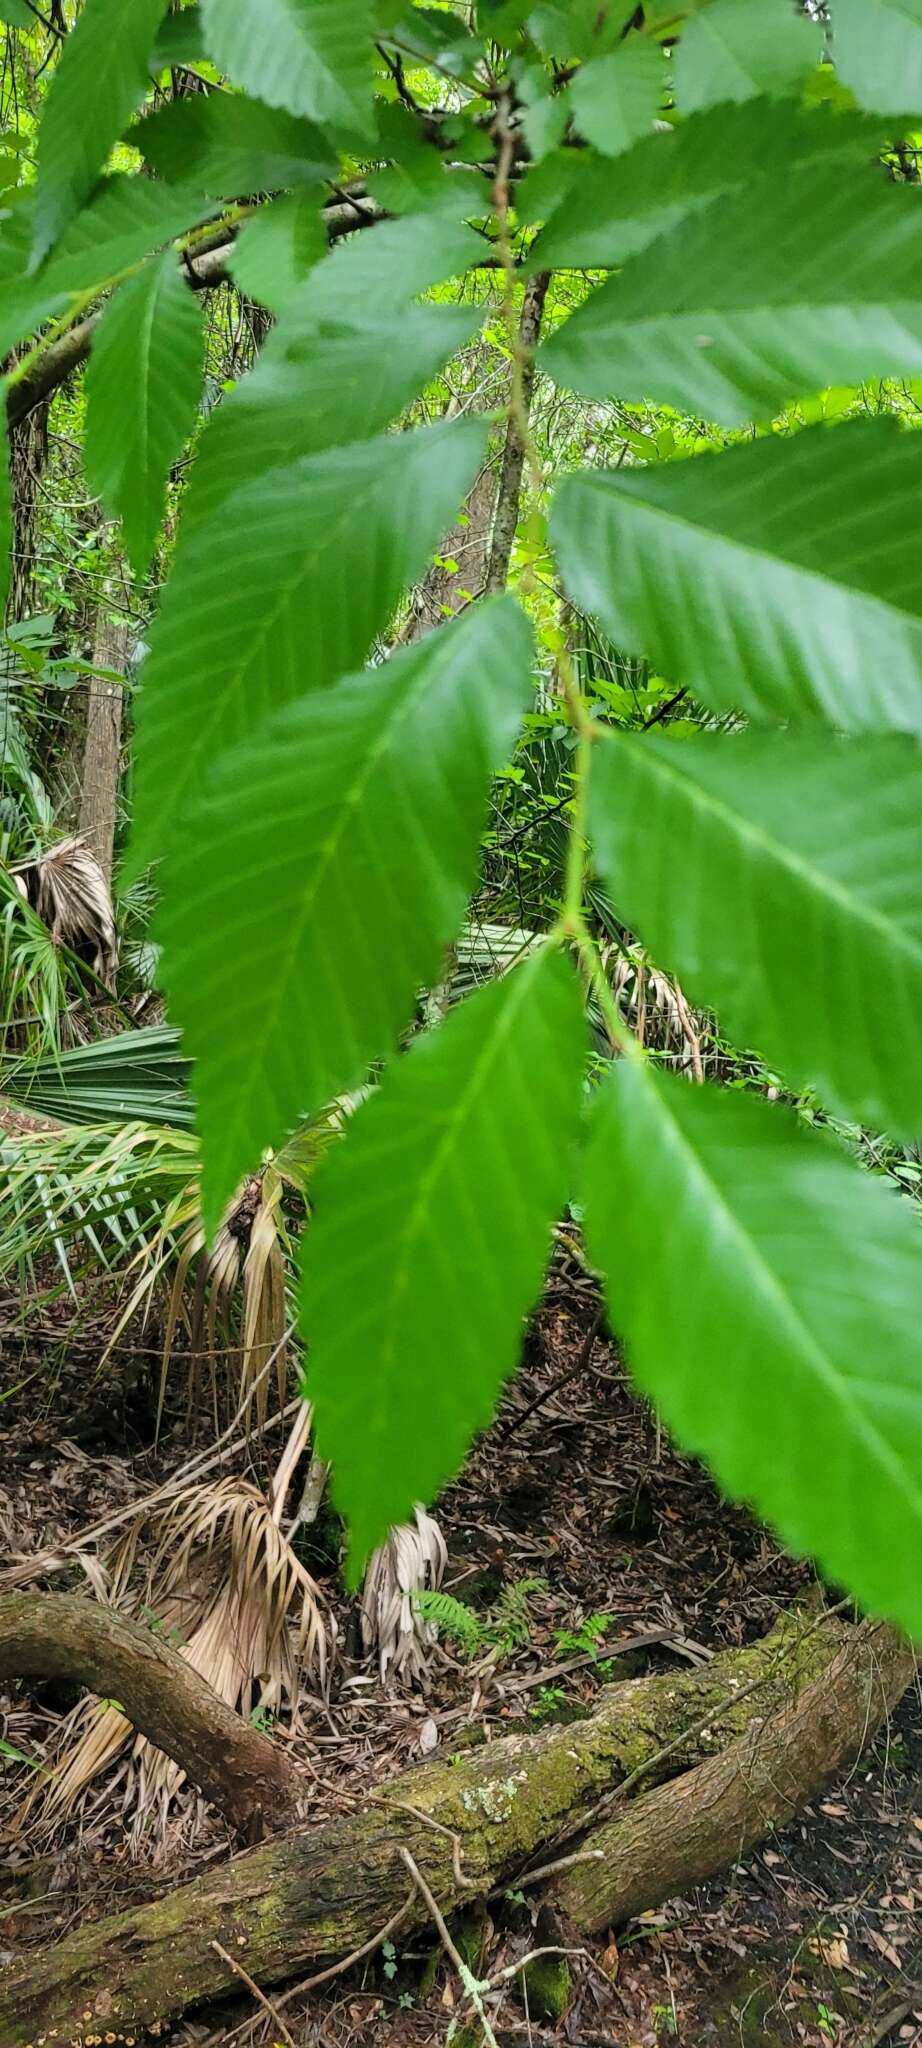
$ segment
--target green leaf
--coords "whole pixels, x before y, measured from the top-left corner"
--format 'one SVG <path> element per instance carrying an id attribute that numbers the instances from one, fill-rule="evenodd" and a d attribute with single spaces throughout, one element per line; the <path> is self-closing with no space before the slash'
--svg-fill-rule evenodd
<path id="1" fill-rule="evenodd" d="M 288 195 L 273 202 L 243 224 L 228 261 L 227 268 L 241 291 L 279 316 L 315 263 L 327 252 L 326 231 L 316 202 L 299 195 Z"/>
<path id="2" fill-rule="evenodd" d="M 197 64 L 203 59 L 205 52 L 205 39 L 200 6 L 194 4 L 181 7 L 178 12 L 167 14 L 161 21 L 155 44 L 149 59 L 149 68 L 156 73 L 171 67 Z"/>
<path id="3" fill-rule="evenodd" d="M 0 476 L 0 621 L 4 617 L 11 579 L 12 519 L 11 486 L 9 462 L 9 448 L 6 425 L 6 384 L 0 383 Z"/>
<path id="4" fill-rule="evenodd" d="M 798 1085 L 809 1084 L 845 1116 L 910 1137 L 922 1133 L 922 1046 L 915 1021 L 922 1015 L 922 754 L 915 740 L 896 735 L 845 740 L 784 735 L 701 736 L 689 742 L 651 735 L 642 741 L 612 732 L 592 751 L 589 826 L 596 862 L 620 915 L 662 964 L 676 972 L 692 1000 L 715 1008 L 734 1043 L 756 1047 Z"/>
<path id="5" fill-rule="evenodd" d="M 596 1095 L 584 1180 L 587 1240 L 593 1262 L 604 1272 L 611 1322 L 625 1335 L 633 1372 L 686 1449 L 707 1458 L 725 1492 L 753 1503 L 795 1553 L 812 1554 L 870 1610 L 888 1614 L 915 1635 L 922 1631 L 922 1374 L 918 1339 L 922 1312 L 922 1234 L 910 1204 L 850 1163 L 825 1137 L 800 1127 L 789 1112 L 748 1097 L 654 1077 L 648 1066 L 623 1060 Z"/>
<path id="6" fill-rule="evenodd" d="M 368 1551 L 419 1502 L 429 1503 L 460 1464 L 473 1435 L 488 1424 L 502 1384 L 519 1362 L 525 1319 L 540 1290 L 553 1225 L 567 1197 L 569 1157 L 579 1116 L 584 1028 L 579 988 L 569 962 L 546 947 L 510 974 L 465 1002 L 391 1067 L 378 1094 L 356 1117 L 316 1183 L 316 1209 L 303 1244 L 302 1325 L 309 1347 L 306 1389 L 316 1406 L 319 1453 L 333 1462 L 335 1497 L 350 1523 L 352 1575 L 356 1576 Z"/>
<path id="7" fill-rule="evenodd" d="M 575 124 L 583 137 L 606 157 L 619 156 L 643 136 L 649 133 L 659 112 L 664 84 L 664 58 L 658 43 L 633 36 L 609 54 L 591 60 L 580 69 L 571 82 L 569 97 Z"/>
<path id="8" fill-rule="evenodd" d="M 470 341 L 481 322 L 480 308 L 439 306 L 410 307 L 357 328 L 304 329 L 288 317 L 292 302 L 266 341 L 255 368 L 215 410 L 199 446 L 182 511 L 181 550 L 195 529 L 217 516 L 224 500 L 267 468 L 349 442 L 369 440 L 405 409 L 452 355 Z"/>
<path id="9" fill-rule="evenodd" d="M 32 28 L 35 24 L 36 17 L 25 4 L 25 0 L 2 0 L 0 7 L 0 20 L 10 26 L 25 28 Z"/>
<path id="10" fill-rule="evenodd" d="M 90 204 L 71 222 L 31 285 L 49 290 L 82 293 L 106 286 L 163 244 L 209 218 L 217 211 L 214 200 L 198 191 L 171 189 L 138 175 L 118 175 L 101 182 Z"/>
<path id="11" fill-rule="evenodd" d="M 827 721 L 847 731 L 901 730 L 922 735 L 922 561 L 901 512 L 917 488 L 919 456 L 914 436 L 883 420 L 819 427 L 641 471 L 611 471 L 571 476 L 559 486 L 550 530 L 570 597 L 599 619 L 620 649 L 652 658 L 661 674 L 690 687 L 701 701 L 719 712 L 740 710 L 759 720 Z"/>
<path id="12" fill-rule="evenodd" d="M 371 1060 L 392 1050 L 419 988 L 438 979 L 444 946 L 456 935 L 474 887 L 490 782 L 507 758 L 531 694 L 532 639 L 525 617 L 510 597 L 482 605 L 379 666 L 309 693 L 270 718 L 218 764 L 177 854 L 168 861 L 166 899 L 158 918 L 163 982 L 193 1058 L 204 1158 L 203 1207 L 213 1227 L 241 1178 L 298 1120 L 364 1078 Z"/>
<path id="13" fill-rule="evenodd" d="M 149 564 L 164 511 L 167 478 L 195 423 L 204 367 L 204 336 L 200 304 L 184 280 L 174 252 L 169 249 L 121 286 L 107 306 L 94 339 L 86 378 L 87 412 L 85 461 L 88 482 L 112 516 L 122 519 L 126 550 L 136 576 L 141 577 Z"/>
<path id="14" fill-rule="evenodd" d="M 88 196 L 109 154 L 148 85 L 148 56 L 164 7 L 164 0 L 87 0 L 65 40 L 52 78 L 39 129 L 33 263 L 38 263 Z"/>
<path id="15" fill-rule="evenodd" d="M 315 126 L 241 94 L 213 92 L 166 103 L 130 129 L 126 139 L 167 183 L 197 184 L 203 189 L 226 197 L 296 185 L 316 185 L 336 170 L 336 152 Z"/>
<path id="16" fill-rule="evenodd" d="M 842 161 L 871 163 L 887 137 L 884 121 L 825 108 L 808 111 L 792 103 L 761 100 L 738 106 L 728 105 L 690 117 L 673 131 L 643 138 L 613 164 L 583 152 L 573 152 L 570 173 L 552 217 L 530 251 L 529 268 L 596 267 L 618 264 L 720 194 L 750 187 L 761 177 L 802 164 Z"/>
<path id="17" fill-rule="evenodd" d="M 417 295 L 452 277 L 460 277 L 470 265 L 484 260 L 485 242 L 472 228 L 437 215 L 420 214 L 377 225 L 336 244 L 313 272 L 288 309 L 291 325 L 323 321 L 358 324 L 409 304 Z"/>
<path id="18" fill-rule="evenodd" d="M 234 83 L 271 105 L 324 124 L 334 124 L 368 138 L 373 134 L 371 101 L 373 24 L 370 0 L 202 0 L 202 14 L 210 55 Z"/>
<path id="19" fill-rule="evenodd" d="M 548 374 L 587 397 L 643 398 L 730 425 L 773 416 L 785 403 L 831 384 L 854 385 L 876 376 L 914 377 L 922 373 L 922 201 L 916 190 L 840 167 L 803 170 L 719 199 L 668 233 L 598 289 L 545 345 L 538 360 Z"/>
<path id="20" fill-rule="evenodd" d="M 341 676 L 365 658 L 375 633 L 385 625 L 406 585 L 421 573 L 432 549 L 450 525 L 483 457 L 488 428 L 484 420 L 471 418 L 325 451 L 266 468 L 224 500 L 217 532 L 208 523 L 181 544 L 154 628 L 138 697 L 136 801 L 131 873 L 172 848 L 189 805 L 215 757 L 253 733 L 272 709 Z"/>
<path id="21" fill-rule="evenodd" d="M 875 112 L 922 113 L 922 0 L 836 0 L 832 16 L 832 54 L 840 80 L 851 89 L 858 104 Z"/>
<path id="22" fill-rule="evenodd" d="M 796 12 L 792 0 L 712 0 L 683 25 L 673 60 L 676 102 L 686 115 L 724 101 L 744 102 L 764 94 L 781 97 L 799 93 L 808 75 L 821 59 L 825 29 Z"/>

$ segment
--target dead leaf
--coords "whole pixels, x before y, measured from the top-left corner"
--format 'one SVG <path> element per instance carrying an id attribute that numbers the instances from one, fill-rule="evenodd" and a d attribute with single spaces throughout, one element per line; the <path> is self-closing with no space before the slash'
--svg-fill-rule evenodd
<path id="1" fill-rule="evenodd" d="M 601 1967 L 607 1976 L 614 1982 L 617 1977 L 620 1961 L 619 1951 L 616 1941 L 612 1938 L 602 1953 L 599 1959 Z"/>
<path id="2" fill-rule="evenodd" d="M 419 1735 L 418 1744 L 420 1751 L 425 1755 L 430 1753 L 438 1746 L 440 1739 L 438 1727 L 433 1717 L 427 1717 L 422 1724 Z"/>
<path id="3" fill-rule="evenodd" d="M 882 1935 L 875 1930 L 867 1929 L 867 1938 L 877 1951 L 893 1966 L 898 1969 L 901 1967 L 899 1955 L 893 1945 Z"/>
<path id="4" fill-rule="evenodd" d="M 842 1970 L 850 1968 L 850 1958 L 847 1942 L 842 1938 L 837 1936 L 826 1939 L 818 1936 L 808 1942 L 809 1951 L 819 1958 L 825 1966 L 833 1970 Z"/>

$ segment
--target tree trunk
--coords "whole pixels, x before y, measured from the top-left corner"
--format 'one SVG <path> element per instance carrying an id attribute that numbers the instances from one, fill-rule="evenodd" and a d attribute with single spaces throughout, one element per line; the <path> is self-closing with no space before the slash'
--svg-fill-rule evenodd
<path id="1" fill-rule="evenodd" d="M 518 517 L 526 450 L 519 423 L 511 414 L 508 422 L 493 524 L 489 563 L 485 586 L 488 593 L 502 591 L 507 582 Z M 527 421 L 530 414 L 535 378 L 534 352 L 539 336 L 551 273 L 535 273 L 526 285 L 519 328 L 519 347 L 524 357 L 521 382 L 521 397 Z"/>
<path id="2" fill-rule="evenodd" d="M 144 1626 L 88 1599 L 66 1594 L 14 1594 L 0 1598 L 0 1680 L 35 1677 L 60 1678 L 82 1684 L 104 1698 L 115 1698 L 134 1727 L 177 1763 L 232 1824 L 253 1839 L 263 1824 L 292 1824 L 298 1816 L 298 1780 L 278 1746 L 236 1714 L 178 1652 Z"/>
<path id="3" fill-rule="evenodd" d="M 79 818 L 79 830 L 96 858 L 111 892 L 114 844 L 117 817 L 120 771 L 123 695 L 122 686 L 103 675 L 95 675 L 89 683 Z M 97 624 L 94 658 L 99 670 L 126 672 L 129 640 L 127 627 L 110 619 L 104 608 Z"/>
<path id="4" fill-rule="evenodd" d="M 894 1631 L 880 1623 L 864 1625 L 845 1643 L 827 1670 L 771 1720 L 755 1716 L 745 1734 L 719 1754 L 635 1801 L 620 1817 L 588 1834 L 584 1846 L 595 1858 L 572 1867 L 559 1881 L 556 1901 L 577 1926 L 592 1933 L 620 1923 L 667 1897 L 681 1894 L 739 1858 L 767 1834 L 787 1824 L 828 1779 L 854 1763 L 869 1739 L 912 1681 L 917 1662 L 913 1648 Z"/>
<path id="5" fill-rule="evenodd" d="M 9 437 L 12 510 L 11 581 L 6 615 L 11 624 L 29 618 L 35 608 L 36 598 L 35 573 L 35 548 L 37 513 L 37 486 L 48 459 L 48 401 L 36 407 L 25 419 L 10 427 Z"/>
<path id="6" fill-rule="evenodd" d="M 854 1753 L 902 1691 L 914 1667 L 912 1655 L 888 1629 L 849 1629 L 835 1617 L 795 1611 L 783 1616 L 763 1644 L 717 1657 L 704 1670 L 638 1679 L 607 1690 L 596 1713 L 583 1722 L 497 1741 L 450 1764 L 436 1760 L 405 1772 L 359 1812 L 246 1852 L 164 1898 L 76 1931 L 51 1952 L 26 1956 L 0 1973 L 5 2048 L 33 2048 L 40 2038 L 78 2044 L 111 2032 L 116 2041 L 234 1986 L 234 1973 L 213 1943 L 237 1958 L 257 1982 L 270 1985 L 307 1967 L 335 1964 L 375 1938 L 401 1908 L 408 1928 L 426 1921 L 426 1908 L 411 1885 L 399 1850 L 408 1847 L 444 1910 L 489 1891 L 547 1853 L 547 1845 L 578 1837 L 612 1787 L 642 1772 L 649 1786 L 693 1765 L 715 1744 L 735 1743 L 758 1720 L 762 1767 L 757 1807 L 758 1827 L 770 1826 L 765 1800 L 776 1728 L 786 1729 L 789 1704 L 813 1686 L 808 1715 L 809 1766 L 798 1786 L 809 1793 L 843 1755 Z M 677 1847 L 667 1837 L 651 1857 L 629 1908 L 653 1904 L 675 1888 Z M 723 1841 L 727 1856 L 736 1855 L 745 1778 L 737 1765 L 732 1774 L 733 1810 Z M 843 1687 L 840 1677 L 843 1648 L 855 1681 Z M 822 1674 L 830 1669 L 834 1683 L 828 1716 Z M 689 1857 L 682 1864 L 683 1881 L 691 1881 L 695 1869 Z M 849 1717 L 842 1741 L 837 1718 L 840 1711 Z M 860 1697 L 864 1717 L 859 1728 L 853 1709 Z M 775 1813 L 787 1811 L 779 1792 Z"/>

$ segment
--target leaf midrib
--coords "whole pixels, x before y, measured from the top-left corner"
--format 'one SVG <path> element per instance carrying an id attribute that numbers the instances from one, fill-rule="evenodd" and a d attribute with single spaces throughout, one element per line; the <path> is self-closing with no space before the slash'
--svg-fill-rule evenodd
<path id="1" fill-rule="evenodd" d="M 780 840 L 774 838 L 768 828 L 758 825 L 698 783 L 691 774 L 684 775 L 679 766 L 646 747 L 637 748 L 630 746 L 629 756 L 640 756 L 647 764 L 648 772 L 660 775 L 664 781 L 673 783 L 706 811 L 710 811 L 730 833 L 742 842 L 760 848 L 801 881 L 809 892 L 826 898 L 853 921 L 857 902 L 859 919 L 906 956 L 918 970 L 922 970 L 922 942 L 915 940 L 898 925 L 892 923 L 874 906 L 858 895 L 851 897 L 841 883 L 821 869 L 812 869 L 805 859 Z M 618 749 L 623 743 L 615 738 L 614 743 Z"/>
<path id="2" fill-rule="evenodd" d="M 896 1453 L 852 1395 L 835 1362 L 826 1355 L 763 1252 L 736 1213 L 678 1120 L 673 1117 L 664 1093 L 653 1088 L 651 1094 L 656 1108 L 666 1120 L 691 1173 L 709 1194 L 740 1245 L 744 1261 L 751 1271 L 757 1288 L 780 1315 L 781 1326 L 787 1325 L 808 1368 L 841 1410 L 852 1417 L 857 1434 L 881 1468 L 894 1483 L 922 1522 L 922 1489 L 915 1486 Z M 648 1077 L 644 1074 L 644 1086 L 649 1086 Z"/>
<path id="3" fill-rule="evenodd" d="M 623 489 L 619 481 L 613 484 L 587 473 L 569 480 L 561 487 L 562 491 L 585 491 L 612 504 L 637 508 L 643 513 L 698 538 L 705 537 L 716 541 L 727 551 L 754 564 L 777 564 L 810 582 L 850 600 L 856 597 L 918 630 L 922 628 L 922 613 L 910 610 L 860 584 L 839 581 L 822 569 L 806 565 L 793 556 L 777 552 L 731 535 L 724 526 L 698 522 L 637 491 Z M 716 460 L 721 458 L 704 457 L 691 460 Z"/>

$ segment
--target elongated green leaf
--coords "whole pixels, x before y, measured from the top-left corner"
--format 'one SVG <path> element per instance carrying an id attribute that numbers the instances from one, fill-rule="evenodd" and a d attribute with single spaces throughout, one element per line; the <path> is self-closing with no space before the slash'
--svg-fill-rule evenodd
<path id="1" fill-rule="evenodd" d="M 569 98 L 576 126 L 586 140 L 607 157 L 618 156 L 650 131 L 659 111 L 664 85 L 664 58 L 657 42 L 632 38 L 607 55 L 595 58 L 580 68 L 570 84 Z"/>
<path id="2" fill-rule="evenodd" d="M 156 926 L 163 945 L 161 976 L 194 1066 L 204 1161 L 203 1204 L 206 1221 L 214 1227 L 243 1174 L 300 1119 L 364 1078 L 371 1059 L 391 1051 L 422 986 L 438 978 L 444 946 L 456 935 L 473 888 L 491 778 L 506 760 L 530 696 L 532 640 L 524 615 L 509 597 L 477 608 L 383 665 L 299 698 L 252 733 L 243 747 L 221 758 L 178 851 L 168 862 L 166 898 Z"/>
<path id="3" fill-rule="evenodd" d="M 148 83 L 148 56 L 163 9 L 163 0 L 86 0 L 64 43 L 47 96 L 39 130 L 33 262 L 37 264 L 87 198 L 125 124 L 143 96 Z"/>
<path id="4" fill-rule="evenodd" d="M 552 513 L 551 532 L 570 595 L 585 609 L 597 615 L 619 647 L 654 659 L 662 671 L 718 711 L 741 709 L 758 720 L 825 720 L 847 731 L 901 730 L 922 735 L 922 562 L 898 510 L 915 490 L 920 461 L 915 437 L 884 421 L 857 421 L 834 429 L 812 428 L 788 440 L 770 439 L 650 470 L 597 472 L 564 479 Z"/>
<path id="5" fill-rule="evenodd" d="M 471 227 L 439 216 L 414 215 L 388 222 L 338 243 L 316 267 L 289 307 L 289 326 L 303 328 L 309 321 L 359 324 L 410 303 L 419 294 L 448 279 L 460 276 L 473 264 L 483 259 L 485 243 Z"/>
<path id="6" fill-rule="evenodd" d="M 11 579 L 12 520 L 11 489 L 9 462 L 9 448 L 6 423 L 6 385 L 0 382 L 0 621 L 4 617 Z"/>
<path id="7" fill-rule="evenodd" d="M 365 440 L 382 431 L 418 394 L 453 353 L 470 341 L 481 321 L 479 308 L 439 306 L 411 307 L 356 327 L 305 329 L 287 318 L 291 303 L 263 347 L 257 365 L 213 414 L 200 445 L 182 512 L 182 544 L 218 511 L 226 497 L 266 468 L 354 440 Z"/>
<path id="8" fill-rule="evenodd" d="M 726 101 L 747 101 L 764 93 L 780 97 L 799 92 L 807 76 L 820 60 L 824 39 L 824 29 L 796 12 L 790 0 L 710 0 L 710 4 L 684 23 L 673 60 L 676 101 L 682 112 L 689 113 Z"/>
<path id="9" fill-rule="evenodd" d="M 590 1257 L 604 1273 L 612 1324 L 626 1336 L 632 1369 L 685 1447 L 707 1458 L 726 1492 L 752 1502 L 794 1551 L 814 1555 L 870 1609 L 890 1615 L 915 1635 L 922 1629 L 922 1233 L 909 1203 L 847 1161 L 824 1136 L 800 1128 L 789 1112 L 750 1098 L 654 1077 L 650 1069 L 623 1061 L 597 1095 L 583 1180 Z"/>
<path id="10" fill-rule="evenodd" d="M 316 199 L 291 193 L 263 208 L 256 216 L 245 222 L 227 262 L 230 273 L 242 292 L 280 315 L 315 263 L 327 252 L 326 233 Z"/>
<path id="11" fill-rule="evenodd" d="M 204 367 L 204 336 L 200 304 L 183 279 L 175 254 L 170 249 L 125 283 L 108 303 L 94 341 L 86 378 L 87 412 L 85 460 L 88 482 L 112 516 L 122 518 L 127 556 L 136 575 L 142 576 L 149 564 L 164 511 L 167 478 L 195 423 Z"/>
<path id="12" fill-rule="evenodd" d="M 720 194 L 750 188 L 758 178 L 824 160 L 871 164 L 886 139 L 886 121 L 866 115 L 837 113 L 827 108 L 806 111 L 793 103 L 763 99 L 739 106 L 727 105 L 689 117 L 671 133 L 659 133 L 639 141 L 613 164 L 581 151 L 561 152 L 565 164 L 552 160 L 555 173 L 569 170 L 551 216 L 529 253 L 531 269 L 617 265 Z"/>
<path id="13" fill-rule="evenodd" d="M 0 20 L 13 27 L 33 28 L 35 21 L 35 17 L 25 4 L 25 0 L 3 0 L 0 10 Z"/>
<path id="14" fill-rule="evenodd" d="M 849 87 L 859 105 L 878 112 L 922 113 L 922 0 L 835 0 L 832 16 L 832 52 L 839 78 Z"/>
<path id="15" fill-rule="evenodd" d="M 270 105 L 324 124 L 335 124 L 367 137 L 372 134 L 371 99 L 372 10 L 369 0 L 202 0 L 202 18 L 211 56 L 235 83 Z"/>
<path id="16" fill-rule="evenodd" d="M 316 127 L 243 94 L 209 93 L 168 102 L 133 127 L 126 138 L 160 176 L 172 184 L 198 184 L 202 189 L 228 197 L 295 185 L 315 185 L 336 169 L 336 152 Z"/>
<path id="17" fill-rule="evenodd" d="M 488 427 L 482 420 L 468 419 L 302 457 L 263 471 L 225 500 L 217 534 L 208 524 L 180 548 L 154 629 L 138 701 L 136 807 L 131 872 L 174 845 L 176 828 L 214 757 L 254 731 L 271 710 L 342 675 L 365 657 L 371 641 L 454 517 L 483 455 Z"/>
<path id="18" fill-rule="evenodd" d="M 620 913 L 662 963 L 676 971 L 692 999 L 715 1007 L 734 1042 L 755 1046 L 795 1082 L 813 1084 L 828 1103 L 850 1117 L 909 1136 L 922 1133 L 922 1053 L 916 1021 L 922 1013 L 922 754 L 916 741 L 899 735 L 843 740 L 781 735 L 703 736 L 692 743 L 652 736 L 640 742 L 612 732 L 593 752 L 589 824 L 596 861 Z"/>
<path id="19" fill-rule="evenodd" d="M 853 385 L 873 376 L 918 376 L 922 370 L 922 199 L 918 191 L 839 168 L 812 168 L 721 198 L 667 234 L 598 289 L 540 351 L 545 372 L 586 396 L 658 400 L 730 425 L 773 415 L 783 404 L 829 384 Z"/>
<path id="20" fill-rule="evenodd" d="M 316 1183 L 316 1212 L 304 1239 L 302 1325 L 309 1347 L 306 1388 L 316 1405 L 319 1452 L 333 1463 L 336 1498 L 350 1522 L 353 1575 L 372 1546 L 419 1501 L 429 1503 L 457 1468 L 474 1433 L 488 1423 L 501 1385 L 519 1361 L 524 1321 L 540 1289 L 553 1224 L 568 1194 L 569 1154 L 578 1121 L 584 1036 L 579 990 L 567 961 L 545 948 L 500 981 L 466 1001 L 390 1069 L 378 1096 L 360 1111 Z"/>

